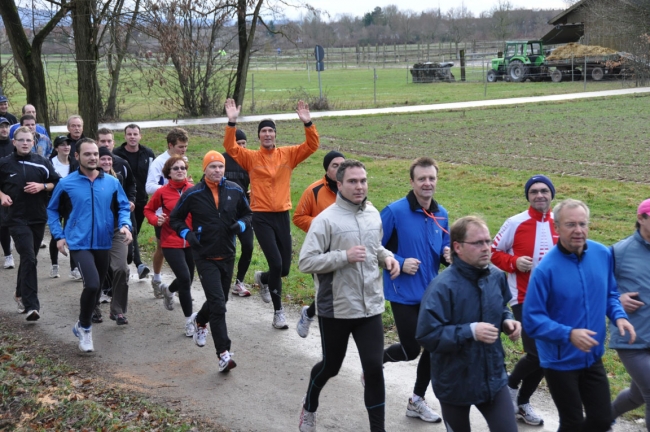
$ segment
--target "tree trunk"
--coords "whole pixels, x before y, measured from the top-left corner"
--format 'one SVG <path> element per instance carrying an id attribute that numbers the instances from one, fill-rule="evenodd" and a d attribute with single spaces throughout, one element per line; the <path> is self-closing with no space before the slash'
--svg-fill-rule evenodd
<path id="1" fill-rule="evenodd" d="M 247 33 L 246 20 L 247 4 L 247 0 L 238 0 L 237 13 L 238 41 L 239 39 L 239 54 L 234 93 L 233 98 L 238 106 L 243 105 L 245 95 L 247 74 L 250 61 L 250 53 L 254 39 L 259 13 L 264 0 L 258 0 L 252 17 L 251 24 L 250 33 Z"/>
<path id="2" fill-rule="evenodd" d="M 97 76 L 97 66 L 99 62 L 97 34 L 93 26 L 92 20 L 95 15 L 93 8 L 94 4 L 90 1 L 77 1 L 72 11 L 72 27 L 74 32 L 75 52 L 77 66 L 78 88 L 78 102 L 79 112 L 84 122 L 84 135 L 90 137 L 96 136 L 101 108 L 101 98 Z"/>
<path id="3" fill-rule="evenodd" d="M 41 58 L 41 49 L 45 38 L 67 13 L 67 3 L 63 4 L 61 8 L 39 32 L 35 35 L 31 45 L 23 28 L 17 8 L 14 0 L 1 0 L 0 5 L 0 15 L 5 25 L 7 35 L 16 61 L 22 73 L 26 91 L 26 102 L 34 105 L 37 112 L 38 120 L 44 124 L 45 128 L 49 132 L 50 123 L 48 109 L 47 89 L 44 70 Z"/>

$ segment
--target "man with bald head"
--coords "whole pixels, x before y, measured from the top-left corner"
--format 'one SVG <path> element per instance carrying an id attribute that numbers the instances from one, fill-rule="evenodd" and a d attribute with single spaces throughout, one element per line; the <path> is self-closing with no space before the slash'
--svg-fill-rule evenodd
<path id="1" fill-rule="evenodd" d="M 22 116 L 28 115 L 32 115 L 36 121 L 37 118 L 36 109 L 32 104 L 28 104 L 23 106 L 22 111 Z M 36 124 L 36 132 L 49 138 L 51 138 L 47 130 L 40 124 Z M 21 124 L 17 123 L 12 125 L 10 129 L 10 138 L 13 139 L 13 135 L 15 131 Z"/>

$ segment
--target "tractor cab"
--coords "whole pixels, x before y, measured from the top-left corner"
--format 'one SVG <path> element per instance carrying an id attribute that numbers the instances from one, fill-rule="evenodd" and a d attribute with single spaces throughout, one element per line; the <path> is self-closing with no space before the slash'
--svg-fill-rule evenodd
<path id="1" fill-rule="evenodd" d="M 531 41 L 510 41 L 506 42 L 503 58 L 491 59 L 492 68 L 488 73 L 488 82 L 494 82 L 499 78 L 503 78 L 510 81 L 521 82 L 527 79 L 536 80 L 536 77 L 540 75 L 540 67 L 543 66 L 545 59 L 543 48 L 543 42 L 538 40 Z"/>

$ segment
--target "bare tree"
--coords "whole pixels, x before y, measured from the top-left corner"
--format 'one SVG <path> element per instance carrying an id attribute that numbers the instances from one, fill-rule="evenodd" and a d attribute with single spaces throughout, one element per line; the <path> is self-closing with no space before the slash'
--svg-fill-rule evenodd
<path id="1" fill-rule="evenodd" d="M 455 8 L 451 8 L 446 15 L 446 19 L 448 27 L 448 35 L 450 40 L 455 43 L 457 53 L 459 43 L 466 39 L 472 32 L 473 13 L 465 6 L 463 1 L 461 5 Z"/>
<path id="2" fill-rule="evenodd" d="M 491 32 L 498 41 L 505 41 L 512 33 L 512 27 L 513 19 L 511 13 L 513 6 L 509 0 L 498 0 L 496 5 L 494 5 L 490 11 L 491 19 Z"/>

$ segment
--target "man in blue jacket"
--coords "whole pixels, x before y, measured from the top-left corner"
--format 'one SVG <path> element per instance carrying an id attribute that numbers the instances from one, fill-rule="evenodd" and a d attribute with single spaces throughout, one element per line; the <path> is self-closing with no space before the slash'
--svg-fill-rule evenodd
<path id="1" fill-rule="evenodd" d="M 589 209 L 582 201 L 567 199 L 556 205 L 553 211 L 555 229 L 559 236 L 557 246 L 548 253 L 532 273 L 523 310 L 523 324 L 526 331 L 536 342 L 540 360 L 550 392 L 558 410 L 560 423 L 558 432 L 580 431 L 604 432 L 610 429 L 612 418 L 609 385 L 602 361 L 606 331 L 605 315 L 615 324 L 621 336 L 629 335 L 628 343 L 633 343 L 636 337 L 634 329 L 621 305 L 612 267 L 612 256 L 608 248 L 588 239 Z M 587 417 L 583 416 L 583 406 Z"/>
<path id="2" fill-rule="evenodd" d="M 79 340 L 79 349 L 84 352 L 94 351 L 91 323 L 92 314 L 99 300 L 102 285 L 108 270 L 110 253 L 115 226 L 124 236 L 124 241 L 129 244 L 132 239 L 129 201 L 117 178 L 104 174 L 103 170 L 98 170 L 99 152 L 97 145 L 93 139 L 84 138 L 78 142 L 75 156 L 79 163 L 79 169 L 67 176 L 56 185 L 47 209 L 48 215 L 48 222 L 52 236 L 57 240 L 57 249 L 67 257 L 66 246 L 70 251 L 82 276 L 83 290 L 81 294 L 79 319 L 73 327 L 73 332 Z M 61 211 L 69 214 L 65 228 L 61 227 Z"/>
<path id="3" fill-rule="evenodd" d="M 381 244 L 393 253 L 402 270 L 397 278 L 391 280 L 389 272 L 384 271 L 384 293 L 386 300 L 391 301 L 391 307 L 399 337 L 399 343 L 394 344 L 384 350 L 383 363 L 415 360 L 422 350 L 415 337 L 418 316 L 421 301 L 427 286 L 437 275 L 441 263 L 449 265 L 449 228 L 447 211 L 435 201 L 434 196 L 438 178 L 438 167 L 435 161 L 428 157 L 420 157 L 410 165 L 410 182 L 412 189 L 405 197 L 390 204 L 382 210 L 381 215 L 384 232 Z M 440 416 L 431 409 L 423 399 L 430 381 L 430 355 L 426 350 L 420 357 L 413 394 L 407 403 L 406 416 L 421 419 L 427 422 L 440 422 Z"/>

